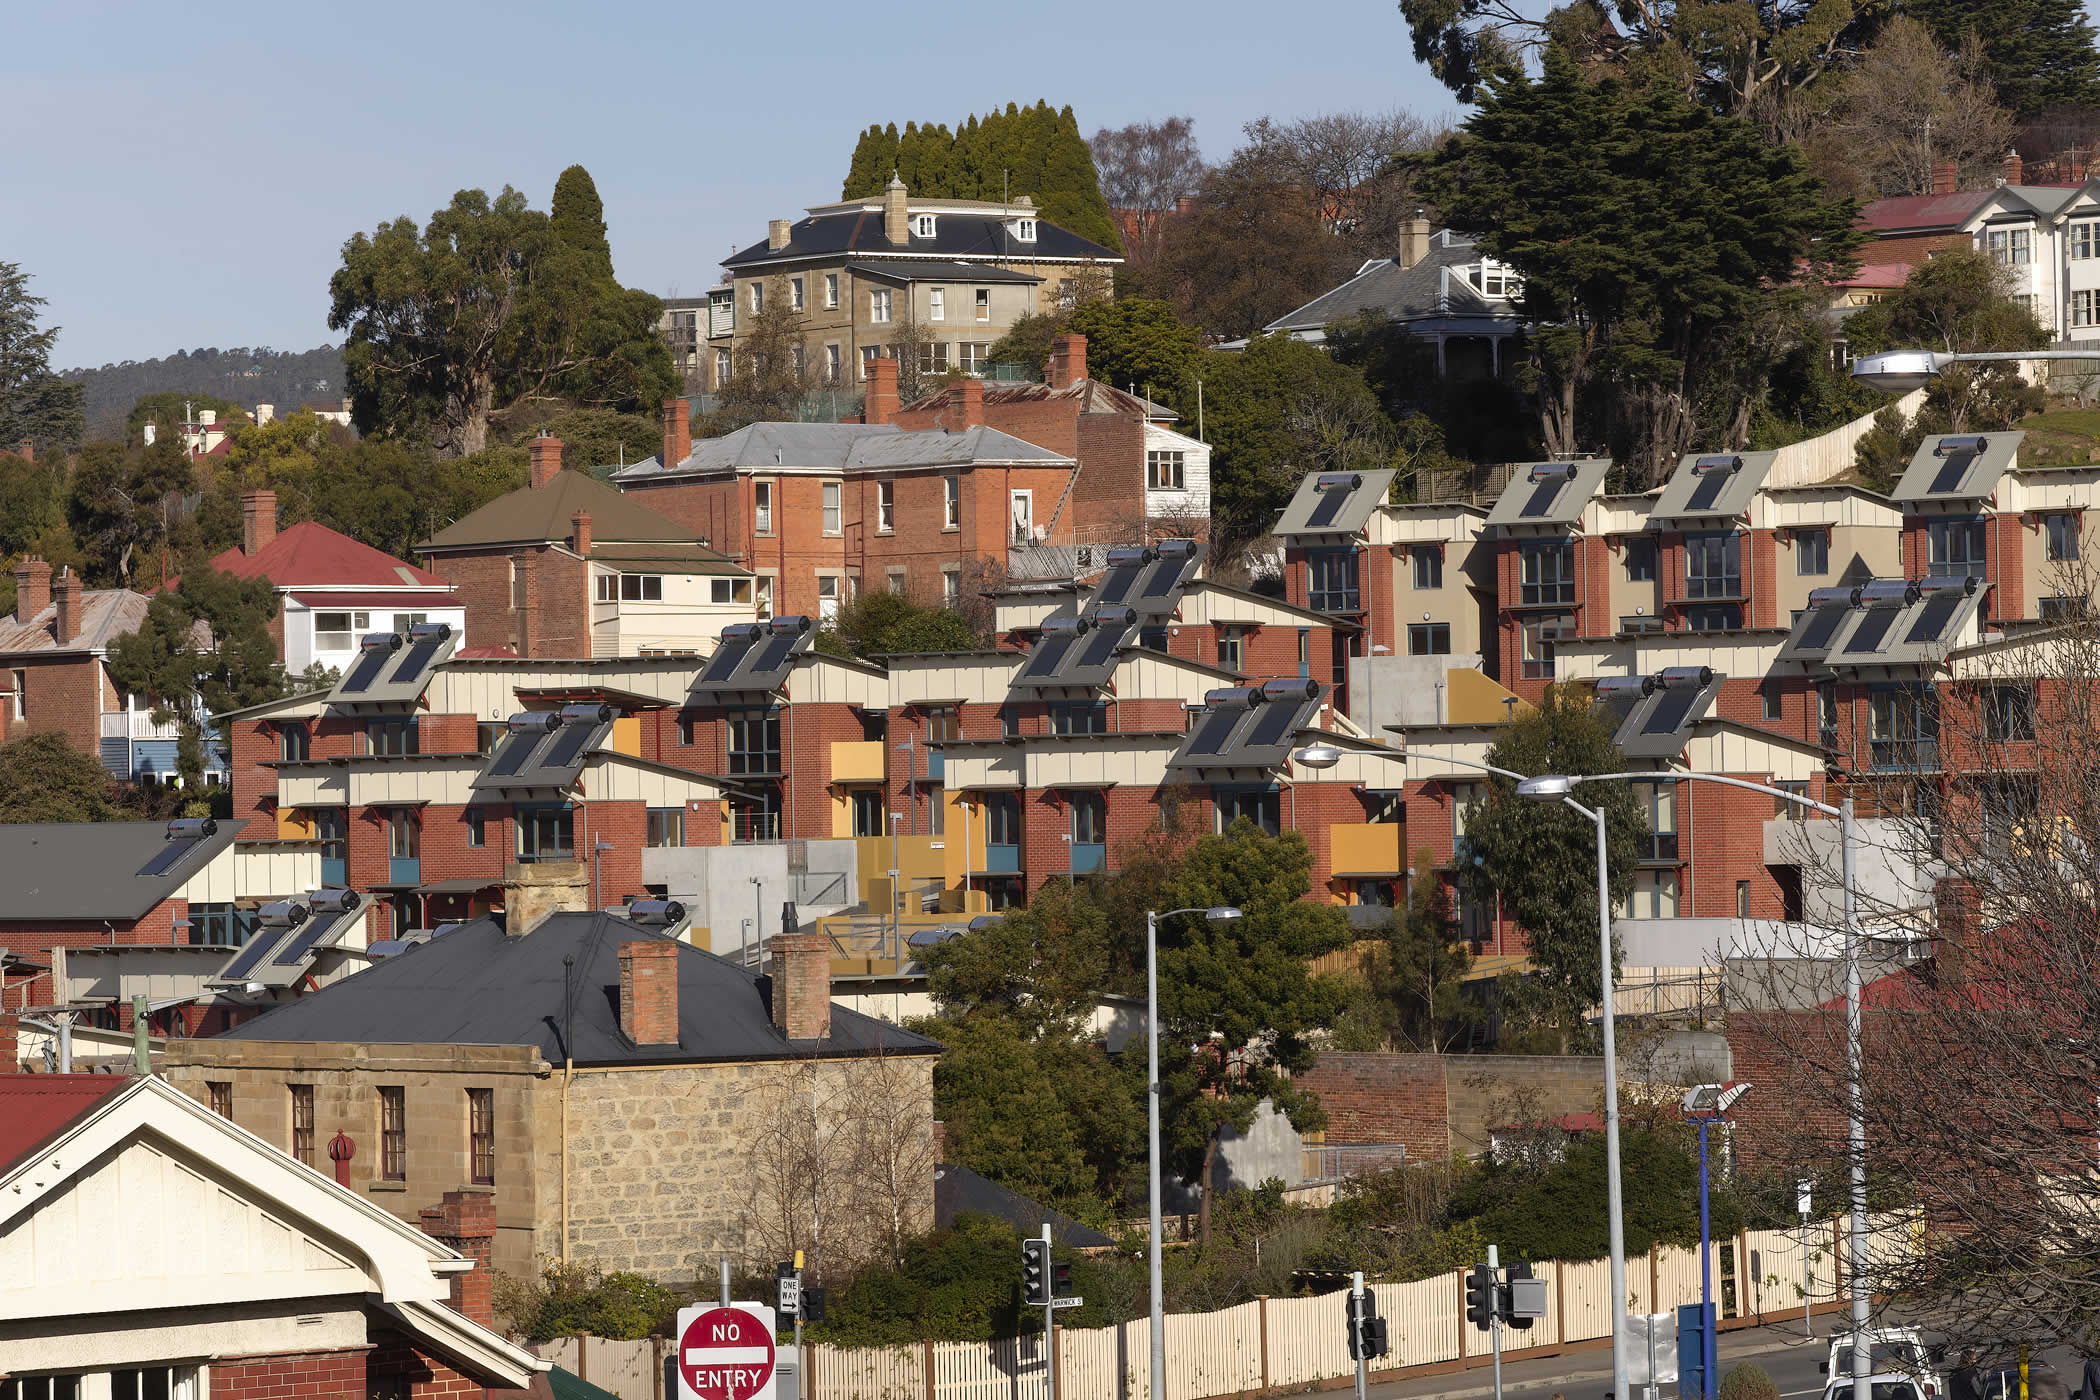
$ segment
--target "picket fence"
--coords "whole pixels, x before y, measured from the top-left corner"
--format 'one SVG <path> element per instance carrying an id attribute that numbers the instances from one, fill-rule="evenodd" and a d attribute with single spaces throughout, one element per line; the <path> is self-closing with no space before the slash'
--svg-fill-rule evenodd
<path id="1" fill-rule="evenodd" d="M 1208 1314 L 1171 1314 L 1166 1319 L 1169 1400 L 1204 1400 L 1311 1389 L 1351 1376 L 1339 1293 L 1314 1298 L 1267 1298 Z M 807 1400 L 1049 1400 L 1043 1337 L 1034 1335 L 988 1343 L 931 1342 L 898 1347 L 809 1346 Z M 1724 1324 L 1748 1325 L 1801 1314 L 1805 1294 L 1819 1306 L 1835 1305 L 1845 1285 L 1841 1219 L 1792 1230 L 1754 1231 L 1713 1245 L 1713 1276 Z M 1490 1337 L 1463 1319 L 1463 1271 L 1424 1280 L 1374 1286 L 1391 1347 L 1377 1374 L 1485 1360 Z M 1148 1319 L 1097 1329 L 1059 1329 L 1054 1342 L 1059 1400 L 1149 1400 Z M 1507 1334 L 1504 1344 L 1538 1352 L 1609 1337 L 1609 1265 L 1607 1260 L 1536 1265 L 1547 1286 L 1547 1313 L 1529 1332 Z M 541 1346 L 541 1354 L 627 1400 L 673 1400 L 677 1392 L 665 1389 L 670 1343 L 570 1338 Z M 1700 1299 L 1699 1250 L 1660 1248 L 1628 1262 L 1628 1311 L 1663 1312 Z M 1869 1237 L 1875 1252 L 1904 1249 L 1906 1237 L 1897 1217 L 1878 1217 Z"/>

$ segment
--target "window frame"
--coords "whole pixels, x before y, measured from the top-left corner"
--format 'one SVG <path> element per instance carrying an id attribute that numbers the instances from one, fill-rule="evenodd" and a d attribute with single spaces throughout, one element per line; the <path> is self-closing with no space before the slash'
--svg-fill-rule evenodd
<path id="1" fill-rule="evenodd" d="M 309 1168 L 315 1167 L 316 1147 L 315 1086 L 310 1083 L 291 1083 L 287 1085 L 288 1101 L 290 1155 Z"/>
<path id="2" fill-rule="evenodd" d="M 379 1146 L 378 1176 L 381 1181 L 405 1181 L 407 1173 L 407 1142 L 405 1086 L 397 1085 L 376 1086 Z"/>
<path id="3" fill-rule="evenodd" d="M 1408 656 L 1434 656 L 1451 654 L 1451 625 L 1447 622 L 1408 623 Z"/>
<path id="4" fill-rule="evenodd" d="M 945 288 L 933 287 L 928 289 L 928 322 L 945 322 Z"/>
<path id="5" fill-rule="evenodd" d="M 465 843 L 468 849 L 486 848 L 487 825 L 486 808 L 476 805 L 463 808 L 462 818 L 466 831 Z"/>
<path id="6" fill-rule="evenodd" d="M 980 323 L 989 323 L 991 319 L 991 289 L 987 287 L 975 288 L 975 320 Z"/>
<path id="7" fill-rule="evenodd" d="M 651 807 L 645 809 L 645 847 L 652 849 L 672 849 L 685 847 L 684 826 L 685 809 L 681 806 Z"/>
<path id="8" fill-rule="evenodd" d="M 1987 582 L 1989 559 L 1988 520 L 1980 516 L 1934 516 L 1927 521 L 1927 577 L 1973 577 Z"/>
<path id="9" fill-rule="evenodd" d="M 1743 599 L 1742 549 L 1743 537 L 1740 531 L 1688 532 L 1684 537 L 1685 561 L 1685 599 L 1699 601 Z"/>
<path id="10" fill-rule="evenodd" d="M 1327 613 L 1353 613 L 1362 611 L 1361 570 L 1359 552 L 1353 547 L 1310 549 L 1306 551 L 1308 605 L 1315 611 Z"/>
<path id="11" fill-rule="evenodd" d="M 304 721 L 283 721 L 278 723 L 279 753 L 280 762 L 305 762 L 311 759 L 311 729 Z"/>
<path id="12" fill-rule="evenodd" d="M 876 483 L 877 493 L 877 534 L 887 535 L 894 533 L 895 521 L 895 482 L 891 480 L 881 480 Z"/>
<path id="13" fill-rule="evenodd" d="M 2036 694 L 2031 686 L 2015 682 L 1992 684 L 1984 687 L 1980 697 L 1985 739 L 1990 743 L 2035 742 L 2037 735 Z"/>
<path id="14" fill-rule="evenodd" d="M 770 480 L 753 480 L 753 535 L 771 537 L 774 532 L 774 482 Z"/>
<path id="15" fill-rule="evenodd" d="M 1441 543 L 1415 545 L 1410 551 L 1413 588 L 1419 591 L 1440 591 L 1443 587 L 1445 556 L 1445 546 Z"/>
<path id="16" fill-rule="evenodd" d="M 871 324 L 890 324 L 893 312 L 893 295 L 891 289 L 871 288 L 869 294 L 869 320 Z"/>
<path id="17" fill-rule="evenodd" d="M 495 1186 L 496 1136 L 495 1113 L 492 1088 L 478 1086 L 466 1088 L 469 1184 L 480 1186 Z"/>
<path id="18" fill-rule="evenodd" d="M 2076 512 L 2049 512 L 2044 515 L 2042 524 L 2045 546 L 2045 562 L 2078 563 L 2082 517 Z"/>
<path id="19" fill-rule="evenodd" d="M 830 537 L 840 536 L 843 532 L 843 483 L 838 481 L 823 481 L 820 485 L 821 530 L 823 535 Z"/>
<path id="20" fill-rule="evenodd" d="M 1519 600 L 1523 606 L 1566 606 L 1574 603 L 1576 589 L 1573 540 L 1565 539 L 1522 542 L 1519 547 Z"/>
<path id="21" fill-rule="evenodd" d="M 782 773 L 781 711 L 780 706 L 740 707 L 726 711 L 723 717 L 724 757 L 728 773 L 733 776 L 778 776 Z"/>
<path id="22" fill-rule="evenodd" d="M 960 520 L 960 477 L 955 474 L 946 474 L 942 477 L 943 483 L 943 530 L 959 530 Z"/>
<path id="23" fill-rule="evenodd" d="M 1801 527 L 1794 532 L 1794 549 L 1797 577 L 1821 577 L 1829 574 L 1829 553 L 1831 542 L 1831 531 L 1829 527 Z"/>
<path id="24" fill-rule="evenodd" d="M 1186 491 L 1185 449 L 1148 449 L 1146 453 L 1147 488 L 1156 491 Z"/>
<path id="25" fill-rule="evenodd" d="M 1623 552 L 1623 565 L 1628 583 L 1652 583 L 1656 580 L 1658 569 L 1658 555 L 1657 542 L 1650 536 L 1637 536 L 1628 540 Z"/>
<path id="26" fill-rule="evenodd" d="M 824 274 L 825 296 L 824 305 L 825 309 L 837 309 L 839 305 L 840 287 L 840 275 L 834 272 Z"/>

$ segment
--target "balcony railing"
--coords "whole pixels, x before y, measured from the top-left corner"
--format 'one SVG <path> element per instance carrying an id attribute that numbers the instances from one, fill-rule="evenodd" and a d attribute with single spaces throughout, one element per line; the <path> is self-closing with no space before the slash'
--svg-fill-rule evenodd
<path id="1" fill-rule="evenodd" d="M 163 724 L 154 724 L 150 711 L 105 712 L 100 718 L 100 734 L 103 739 L 118 738 L 134 740 L 171 740 L 180 737 L 180 721 Z"/>
<path id="2" fill-rule="evenodd" d="M 1900 772 L 1907 771 L 1937 771 L 1940 766 L 1937 739 L 1918 739 L 1914 740 L 1870 740 L 1870 763 L 1874 771 Z"/>

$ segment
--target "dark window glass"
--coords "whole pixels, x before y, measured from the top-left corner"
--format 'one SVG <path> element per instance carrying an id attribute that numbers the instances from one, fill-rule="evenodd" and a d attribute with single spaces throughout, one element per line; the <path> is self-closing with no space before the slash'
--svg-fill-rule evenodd
<path id="1" fill-rule="evenodd" d="M 307 761 L 310 756 L 311 730 L 303 723 L 285 723 L 280 728 L 280 756 L 283 760 L 292 762 Z"/>
<path id="2" fill-rule="evenodd" d="M 382 1086 L 378 1090 L 380 1129 L 380 1172 L 382 1179 L 391 1181 L 406 1180 L 406 1144 L 405 1089 L 399 1086 Z"/>
<path id="3" fill-rule="evenodd" d="M 1443 571 L 1445 556 L 1444 545 L 1416 545 L 1411 552 L 1413 564 L 1414 588 L 1424 590 L 1442 589 L 1443 584 Z"/>
<path id="4" fill-rule="evenodd" d="M 1657 554 L 1656 543 L 1652 538 L 1636 537 L 1627 542 L 1624 555 L 1626 575 L 1629 582 L 1653 582 L 1656 576 L 1657 564 Z"/>
<path id="5" fill-rule="evenodd" d="M 315 1109 L 314 1086 L 306 1084 L 288 1085 L 291 1120 L 291 1156 L 311 1168 L 315 1163 Z"/>
<path id="6" fill-rule="evenodd" d="M 1360 610 L 1359 567 L 1358 556 L 1353 549 L 1311 550 L 1307 557 L 1309 576 L 1309 604 L 1313 610 L 1323 612 L 1354 612 Z"/>
<path id="7" fill-rule="evenodd" d="M 495 1178 L 495 1125 L 492 1089 L 475 1088 L 466 1090 L 469 1122 L 470 1182 L 477 1185 L 493 1185 Z"/>
<path id="8" fill-rule="evenodd" d="M 1451 650 L 1449 623 L 1420 623 L 1408 625 L 1408 655 L 1449 655 Z"/>
<path id="9" fill-rule="evenodd" d="M 1794 545 L 1798 576 L 1821 576 L 1829 573 L 1828 562 L 1830 533 L 1827 529 L 1804 529 L 1795 531 Z"/>
<path id="10" fill-rule="evenodd" d="M 1575 597 L 1572 541 L 1526 543 L 1520 550 L 1521 583 L 1519 600 L 1526 605 L 1572 603 Z"/>
<path id="11" fill-rule="evenodd" d="M 728 770 L 731 775 L 756 774 L 778 774 L 781 770 L 780 720 L 778 709 L 735 711 L 726 718 Z"/>
<path id="12" fill-rule="evenodd" d="M 1740 556 L 1741 536 L 1735 533 L 1690 535 L 1685 538 L 1686 558 L 1686 596 L 1692 599 L 1733 598 L 1742 596 Z"/>

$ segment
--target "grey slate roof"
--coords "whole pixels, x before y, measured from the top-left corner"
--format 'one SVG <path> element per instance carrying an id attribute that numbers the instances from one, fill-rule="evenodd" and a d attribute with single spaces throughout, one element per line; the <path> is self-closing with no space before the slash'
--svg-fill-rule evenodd
<path id="1" fill-rule="evenodd" d="M 1343 537 L 1358 534 L 1379 505 L 1388 498 L 1396 471 L 1389 468 L 1355 473 L 1309 473 L 1300 482 L 1272 533 L 1285 538 L 1313 535 Z"/>
<path id="2" fill-rule="evenodd" d="M 1486 521 L 1488 528 L 1549 527 L 1564 529 L 1577 521 L 1584 506 L 1597 494 L 1612 464 L 1608 458 L 1590 458 L 1558 463 L 1546 462 L 1520 464 L 1497 500 Z M 1554 468 L 1569 468 L 1556 481 Z"/>
<path id="3" fill-rule="evenodd" d="M 1049 1224 L 1055 1242 L 1066 1247 L 1084 1249 L 1112 1247 L 1115 1242 L 1106 1235 L 964 1167 L 944 1163 L 936 1166 L 934 1192 L 935 1226 L 942 1229 L 952 1228 L 959 1213 L 975 1213 L 1006 1221 L 1027 1237 L 1038 1237 L 1043 1225 Z"/>
<path id="4" fill-rule="evenodd" d="M 1313 330 L 1366 311 L 1381 312 L 1394 321 L 1417 321 L 1442 316 L 1520 320 L 1513 301 L 1481 296 L 1454 269 L 1479 261 L 1482 255 L 1475 244 L 1445 229 L 1432 238 L 1429 254 L 1412 267 L 1403 267 L 1398 258 L 1385 259 L 1364 268 L 1340 286 L 1274 320 L 1263 328 L 1268 332 Z M 1455 271 L 1446 279 L 1447 268 Z"/>
<path id="5" fill-rule="evenodd" d="M 1613 742 L 1630 759 L 1672 759 L 1682 751 L 1696 725 L 1706 717 L 1727 678 L 1707 667 L 1670 667 L 1652 677 L 1614 678 L 1598 685 L 1598 701 L 1618 720 Z"/>
<path id="6" fill-rule="evenodd" d="M 131 920 L 144 916 L 237 839 L 239 824 L 230 821 L 195 839 L 171 838 L 171 823 L 141 822 L 0 824 L 0 920 Z M 136 874 L 180 842 L 180 857 L 156 875 Z"/>
<path id="7" fill-rule="evenodd" d="M 1650 529 L 1661 529 L 1666 521 L 1720 523 L 1742 515 L 1767 477 L 1778 454 L 1771 451 L 1685 455 L 1672 475 L 1650 515 Z"/>
<path id="8" fill-rule="evenodd" d="M 1037 284 L 1045 279 L 1016 269 L 987 264 L 913 258 L 879 262 L 858 260 L 845 264 L 846 270 L 862 275 L 899 282 L 940 283 L 970 282 L 987 284 L 996 283 Z"/>
<path id="9" fill-rule="evenodd" d="M 2025 434 L 2016 430 L 1983 434 L 1944 435 L 1925 438 L 1902 477 L 1888 497 L 1894 503 L 1920 505 L 1938 502 L 1966 502 L 1990 497 L 2000 476 L 2011 467 Z M 1980 440 L 1984 444 L 1979 452 L 1966 446 Z"/>
<path id="10" fill-rule="evenodd" d="M 694 474 L 729 473 L 741 468 L 784 467 L 841 471 L 991 463 L 1070 464 L 1073 459 L 983 425 L 955 433 L 937 429 L 904 432 L 892 424 L 752 423 L 723 437 L 698 441 L 685 461 L 666 469 L 656 458 L 615 473 L 615 481 L 637 483 Z"/>
<path id="11" fill-rule="evenodd" d="M 1008 211 L 1009 218 L 1035 218 L 1037 238 L 1025 244 L 1007 235 L 999 212 L 943 212 L 929 208 L 936 218 L 934 236 L 927 238 L 912 234 L 904 245 L 890 243 L 880 196 L 856 205 L 810 213 L 790 226 L 788 243 L 775 251 L 765 239 L 726 258 L 721 265 L 733 272 L 752 272 L 764 266 L 843 254 L 857 254 L 868 257 L 908 254 L 915 260 L 930 255 L 958 259 L 980 259 L 1025 262 L 1055 259 L 1122 261 L 1121 255 L 1041 219 L 1039 213 L 1021 208 Z M 943 205 L 947 202 L 928 200 L 928 204 Z"/>
<path id="12" fill-rule="evenodd" d="M 619 944 L 662 935 L 604 912 L 553 914 L 522 937 L 508 938 L 497 915 L 474 920 L 226 1032 L 225 1039 L 267 1042 L 352 1042 L 378 1044 L 530 1045 L 556 1066 L 564 1061 L 563 1027 L 572 1025 L 574 1058 L 579 1065 L 780 1059 L 791 1055 L 932 1054 L 940 1048 L 933 1041 L 834 1004 L 829 1035 L 820 1040 L 789 1041 L 770 1020 L 770 982 L 697 947 L 678 945 L 678 1044 L 637 1048 L 618 1026 Z M 574 957 L 573 983 L 565 982 L 564 957 Z"/>

